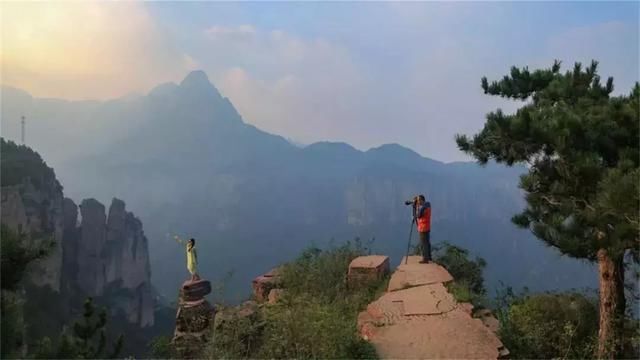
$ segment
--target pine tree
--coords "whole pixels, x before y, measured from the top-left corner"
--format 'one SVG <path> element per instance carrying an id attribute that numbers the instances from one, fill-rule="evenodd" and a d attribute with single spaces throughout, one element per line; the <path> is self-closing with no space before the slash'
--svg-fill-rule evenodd
<path id="1" fill-rule="evenodd" d="M 1 266 L 0 324 L 1 329 L 0 358 L 6 358 L 16 356 L 24 350 L 24 331 L 23 300 L 17 290 L 30 264 L 47 256 L 53 246 L 53 241 L 45 241 L 40 245 L 28 245 L 24 236 L 13 231 L 6 224 L 0 224 L 0 262 Z"/>
<path id="2" fill-rule="evenodd" d="M 61 335 L 57 345 L 53 345 L 52 340 L 46 337 L 40 341 L 37 352 L 34 355 L 35 358 L 44 359 L 65 359 L 69 358 L 80 359 L 110 359 L 117 358 L 123 347 L 123 337 L 121 334 L 112 346 L 109 352 L 105 352 L 106 348 L 106 332 L 107 316 L 105 308 L 96 313 L 96 308 L 93 302 L 92 298 L 86 298 L 84 305 L 83 314 L 82 318 L 74 323 L 72 329 L 72 333 L 64 333 Z"/>
<path id="3" fill-rule="evenodd" d="M 611 96 L 613 89 L 613 78 L 609 78 L 605 84 L 601 84 L 595 60 L 586 70 L 577 62 L 572 71 L 560 73 L 560 62 L 556 61 L 551 68 L 533 71 L 512 67 L 510 74 L 499 81 L 488 82 L 484 77 L 481 83 L 484 93 L 527 102 L 514 114 L 504 114 L 500 109 L 487 115 L 484 128 L 471 139 L 463 135 L 456 135 L 457 146 L 483 164 L 491 160 L 509 165 L 528 164 L 528 172 L 521 177 L 520 186 L 525 192 L 527 205 L 522 213 L 513 217 L 512 221 L 519 226 L 530 229 L 538 238 L 566 255 L 598 262 L 600 308 L 598 358 L 612 358 L 621 353 L 623 342 L 623 326 L 625 306 L 624 287 L 624 260 L 627 253 L 636 265 L 639 261 L 639 183 L 640 179 L 639 162 L 640 86 L 637 82 L 629 96 Z"/>

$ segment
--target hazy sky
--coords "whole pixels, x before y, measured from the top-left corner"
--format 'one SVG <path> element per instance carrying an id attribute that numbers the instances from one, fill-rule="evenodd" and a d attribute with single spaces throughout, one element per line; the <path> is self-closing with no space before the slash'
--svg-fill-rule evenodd
<path id="1" fill-rule="evenodd" d="M 181 80 L 191 69 L 204 69 L 215 86 L 236 105 L 246 122 L 305 144 L 321 140 L 345 141 L 361 149 L 395 141 L 426 156 L 445 161 L 467 159 L 455 148 L 454 133 L 473 133 L 483 125 L 485 113 L 499 106 L 511 111 L 517 105 L 483 95 L 479 85 L 482 75 L 494 79 L 507 73 L 510 66 L 549 67 L 555 58 L 562 60 L 567 68 L 577 61 L 600 60 L 600 75 L 615 77 L 616 92 L 628 92 L 639 76 L 639 3 L 547 2 L 524 3 L 506 2 L 476 3 L 115 3 L 2 3 L 2 82 L 25 90 L 36 96 L 75 99 L 108 99 L 132 93 L 145 93 L 158 83 Z"/>

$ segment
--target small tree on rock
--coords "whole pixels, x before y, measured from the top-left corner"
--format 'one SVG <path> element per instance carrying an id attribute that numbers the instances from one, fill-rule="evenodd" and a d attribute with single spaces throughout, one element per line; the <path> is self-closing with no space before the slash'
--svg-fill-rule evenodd
<path id="1" fill-rule="evenodd" d="M 484 164 L 491 160 L 506 164 L 527 163 L 529 172 L 521 177 L 520 186 L 526 193 L 527 208 L 511 220 L 518 225 L 529 229 L 544 242 L 569 256 L 597 261 L 599 273 L 599 337 L 597 353 L 598 358 L 612 358 L 621 353 L 625 306 L 624 287 L 624 257 L 628 252 L 635 263 L 639 263 L 639 186 L 640 178 L 639 163 L 640 85 L 636 84 L 629 96 L 612 97 L 613 78 L 609 78 L 603 86 L 597 73 L 597 61 L 584 70 L 578 62 L 572 71 L 560 74 L 560 64 L 557 60 L 550 69 L 531 71 L 513 67 L 510 74 L 501 80 L 490 83 L 482 77 L 482 88 L 486 94 L 527 101 L 515 114 L 508 115 L 499 110 L 489 113 L 483 129 L 471 139 L 463 135 L 456 136 L 458 147 Z"/>

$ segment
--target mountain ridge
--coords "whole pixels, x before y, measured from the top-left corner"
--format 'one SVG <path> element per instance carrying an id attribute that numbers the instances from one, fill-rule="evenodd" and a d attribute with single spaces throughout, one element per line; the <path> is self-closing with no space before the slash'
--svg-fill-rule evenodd
<path id="1" fill-rule="evenodd" d="M 568 260 L 557 260 L 527 232 L 516 229 L 508 220 L 524 206 L 521 192 L 517 187 L 518 177 L 525 169 L 488 164 L 489 171 L 472 162 L 448 164 L 428 158 L 398 144 L 386 144 L 363 151 L 343 142 L 318 142 L 302 147 L 295 146 L 282 136 L 266 132 L 244 121 L 231 102 L 220 94 L 205 78 L 206 74 L 198 72 L 185 77 L 185 89 L 180 85 L 161 85 L 139 99 L 76 107 L 74 103 L 51 107 L 34 99 L 26 110 L 40 115 L 40 127 L 28 128 L 28 143 L 33 143 L 52 163 L 76 198 L 91 196 L 104 200 L 114 196 L 126 199 L 132 210 L 141 217 L 150 241 L 154 279 L 164 294 L 172 294 L 185 271 L 182 259 L 175 256 L 174 244 L 165 242 L 166 233 L 178 233 L 202 239 L 200 253 L 209 255 L 203 266 L 205 275 L 214 280 L 229 271 L 236 271 L 229 297 L 238 298 L 247 293 L 246 284 L 256 271 L 288 259 L 312 244 L 323 246 L 333 239 L 374 238 L 377 249 L 399 259 L 406 248 L 410 211 L 402 202 L 419 193 L 427 194 L 434 207 L 434 242 L 449 241 L 468 248 L 497 266 L 488 268 L 488 283 L 525 284 L 532 288 L 568 287 L 569 278 L 586 268 Z M 16 115 L 2 108 L 2 131 L 17 126 Z M 530 269 L 540 263 L 540 256 L 548 262 L 548 268 L 531 274 Z M 578 275 L 576 284 L 586 286 L 592 277 Z M 65 147 L 59 147 L 59 139 L 68 139 Z"/>

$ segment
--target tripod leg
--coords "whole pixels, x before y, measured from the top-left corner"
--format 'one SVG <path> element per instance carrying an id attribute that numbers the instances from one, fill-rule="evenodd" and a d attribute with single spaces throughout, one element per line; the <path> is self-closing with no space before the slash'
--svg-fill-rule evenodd
<path id="1" fill-rule="evenodd" d="M 409 236 L 407 249 L 405 259 L 405 264 L 409 263 L 408 262 L 408 258 L 410 249 L 412 235 L 414 224 L 415 219 L 412 219 L 412 221 L 410 225 L 410 231 Z"/>

